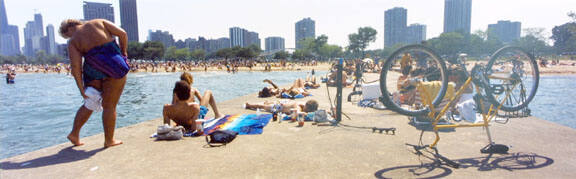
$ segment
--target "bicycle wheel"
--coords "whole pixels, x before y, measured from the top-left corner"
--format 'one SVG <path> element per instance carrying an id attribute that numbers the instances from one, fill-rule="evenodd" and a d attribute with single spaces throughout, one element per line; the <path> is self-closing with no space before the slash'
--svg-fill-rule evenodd
<path id="1" fill-rule="evenodd" d="M 502 105 L 500 109 L 504 111 L 511 112 L 520 110 L 526 107 L 534 97 L 537 91 L 539 80 L 539 74 L 538 65 L 533 55 L 519 47 L 507 46 L 500 49 L 494 53 L 486 67 L 486 78 L 490 86 L 484 88 L 489 101 L 496 106 Z"/>
<path id="2" fill-rule="evenodd" d="M 381 100 L 387 108 L 401 114 L 412 116 L 421 116 L 426 114 L 429 110 L 429 104 L 439 105 L 445 95 L 448 83 L 445 62 L 431 49 L 421 45 L 410 45 L 401 48 L 394 52 L 383 64 L 380 76 L 380 86 L 382 94 Z M 417 86 L 422 83 L 433 84 L 441 87 L 426 93 L 427 98 L 418 92 Z"/>

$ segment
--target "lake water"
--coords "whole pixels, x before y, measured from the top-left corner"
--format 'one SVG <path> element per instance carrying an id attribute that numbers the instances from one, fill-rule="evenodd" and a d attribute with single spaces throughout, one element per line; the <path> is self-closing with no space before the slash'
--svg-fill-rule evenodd
<path id="1" fill-rule="evenodd" d="M 68 141 L 66 137 L 71 129 L 75 113 L 82 104 L 82 99 L 72 77 L 64 74 L 18 74 L 15 84 L 0 83 L 0 159 L 36 150 Z M 138 73 L 129 75 L 126 86 L 117 109 L 117 128 L 122 127 L 162 117 L 162 105 L 171 102 L 174 83 L 178 80 L 181 73 Z M 307 72 L 300 71 L 296 72 L 241 72 L 234 74 L 223 72 L 204 72 L 194 73 L 194 87 L 198 88 L 202 93 L 207 89 L 213 90 L 217 102 L 228 100 L 256 92 L 268 85 L 262 80 L 269 79 L 280 85 L 290 84 L 297 78 L 305 78 Z M 89 136 L 103 132 L 101 118 L 101 113 L 93 113 L 92 117 L 84 126 L 81 131 L 81 137 Z"/>
<path id="2" fill-rule="evenodd" d="M 18 74 L 15 84 L 0 83 L 0 159 L 36 150 L 68 141 L 65 136 L 70 132 L 76 110 L 81 106 L 82 100 L 72 77 L 62 74 Z M 162 117 L 162 105 L 171 102 L 173 85 L 179 78 L 180 73 L 138 73 L 129 75 L 123 95 L 118 106 L 118 112 L 117 127 L 122 127 Z M 231 74 L 223 72 L 193 73 L 195 80 L 194 86 L 203 92 L 207 88 L 214 92 L 216 100 L 220 102 L 256 92 L 267 85 L 261 81 L 267 78 L 271 79 L 279 84 L 290 84 L 295 78 L 302 78 L 306 77 L 306 72 L 242 72 L 235 74 Z M 569 127 L 576 128 L 576 109 L 576 93 L 572 90 L 576 89 L 576 76 L 545 76 L 541 78 L 537 95 L 529 106 L 532 110 L 532 114 L 538 118 L 555 122 Z M 81 137 L 102 133 L 101 113 L 94 113 L 82 129 Z"/>

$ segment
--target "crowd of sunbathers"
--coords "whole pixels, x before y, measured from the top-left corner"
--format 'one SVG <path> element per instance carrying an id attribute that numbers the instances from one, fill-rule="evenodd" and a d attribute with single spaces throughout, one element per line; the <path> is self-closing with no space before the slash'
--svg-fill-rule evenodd
<path id="1" fill-rule="evenodd" d="M 198 127 L 196 121 L 200 119 L 205 119 L 206 115 L 209 111 L 208 107 L 211 107 L 214 113 L 214 118 L 220 118 L 224 116 L 218 109 L 215 98 L 210 90 L 206 90 L 203 94 L 197 89 L 192 86 L 194 82 L 193 76 L 189 72 L 184 72 L 180 77 L 180 81 L 176 82 L 173 91 L 173 98 L 171 104 L 165 104 L 163 110 L 163 123 L 168 125 L 172 122 L 179 126 L 182 126 L 187 132 L 196 132 L 195 135 L 201 135 L 202 131 Z M 279 112 L 296 115 L 309 112 L 315 112 L 318 108 L 318 103 L 314 100 L 309 100 L 306 102 L 302 102 L 283 100 L 283 101 L 256 103 L 246 103 L 245 109 L 261 109 L 268 112 Z M 259 93 L 259 97 L 270 97 L 275 96 L 282 97 L 282 94 L 294 96 L 309 96 L 311 95 L 307 88 L 311 89 L 319 87 L 314 77 L 307 77 L 306 80 L 299 79 L 295 80 L 293 85 L 286 89 L 281 89 L 270 80 L 263 80 L 272 86 L 263 88 Z"/>

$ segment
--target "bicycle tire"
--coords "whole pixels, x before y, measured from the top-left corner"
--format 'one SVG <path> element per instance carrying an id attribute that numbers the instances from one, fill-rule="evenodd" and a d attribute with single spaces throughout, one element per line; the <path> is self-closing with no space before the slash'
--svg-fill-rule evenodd
<path id="1" fill-rule="evenodd" d="M 445 95 L 447 90 L 448 80 L 445 62 L 439 56 L 438 54 L 431 49 L 422 45 L 409 45 L 401 48 L 392 53 L 383 64 L 380 76 L 380 88 L 382 93 L 381 102 L 389 109 L 396 112 L 404 115 L 413 116 L 421 116 L 425 115 L 430 111 L 428 106 L 421 109 L 406 109 L 394 102 L 391 96 L 393 92 L 388 88 L 392 88 L 387 85 L 387 75 L 389 75 L 388 70 L 389 72 L 397 59 L 395 58 L 404 52 L 412 50 L 423 52 L 430 56 L 439 66 L 440 72 L 441 87 L 436 97 L 432 102 L 433 106 L 438 106 L 442 101 Z"/>
<path id="2" fill-rule="evenodd" d="M 496 61 L 503 55 L 508 52 L 515 51 L 522 53 L 527 57 L 528 63 L 531 67 L 533 78 L 533 82 L 531 86 L 531 89 L 527 90 L 529 94 L 519 98 L 526 98 L 518 102 L 518 104 L 510 105 L 506 104 L 502 104 L 497 98 L 494 92 L 496 90 L 489 86 L 485 87 L 485 90 L 488 101 L 495 106 L 499 106 L 502 105 L 500 109 L 507 112 L 511 112 L 518 111 L 525 108 L 533 99 L 537 91 L 539 83 L 539 72 L 538 65 L 533 55 L 521 48 L 516 46 L 505 46 L 496 51 L 491 57 L 491 58 L 485 69 L 485 74 L 488 75 L 494 73 L 494 69 L 493 68 Z M 524 88 L 523 83 L 524 82 L 520 82 L 521 88 Z M 492 81 L 489 82 L 492 84 Z"/>

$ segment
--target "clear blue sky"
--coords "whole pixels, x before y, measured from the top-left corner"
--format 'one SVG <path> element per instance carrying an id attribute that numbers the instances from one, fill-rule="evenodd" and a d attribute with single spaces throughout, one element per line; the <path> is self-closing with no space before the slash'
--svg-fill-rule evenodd
<path id="1" fill-rule="evenodd" d="M 346 46 L 348 42 L 347 35 L 356 31 L 359 27 L 370 26 L 376 29 L 378 33 L 376 42 L 370 45 L 369 49 L 382 48 L 383 44 L 384 11 L 394 7 L 403 7 L 408 9 L 408 24 L 419 23 L 428 25 L 427 38 L 437 37 L 443 30 L 443 18 L 444 0 L 138 0 L 139 32 L 141 41 L 145 41 L 148 35 L 148 29 L 168 30 L 177 39 L 202 36 L 210 38 L 228 37 L 228 27 L 239 26 L 259 33 L 263 46 L 265 37 L 274 36 L 280 36 L 286 38 L 286 48 L 294 47 L 294 23 L 302 18 L 310 17 L 316 21 L 316 35 L 325 34 L 329 37 L 329 43 Z M 551 34 L 551 29 L 555 26 L 570 21 L 566 14 L 571 11 L 576 11 L 576 0 L 473 0 L 472 11 L 472 31 L 479 30 L 486 30 L 488 24 L 495 23 L 499 20 L 509 20 L 522 22 L 522 28 L 545 28 L 547 33 Z M 19 26 L 21 43 L 23 45 L 23 29 L 27 21 L 33 20 L 33 14 L 37 12 L 42 14 L 44 19 L 44 25 L 51 24 L 58 28 L 61 21 L 68 18 L 83 19 L 82 0 L 5 0 L 9 23 Z M 115 21 L 119 25 L 120 21 L 118 0 L 91 0 L 91 2 L 112 3 L 115 11 Z M 66 42 L 56 34 L 58 43 Z"/>

